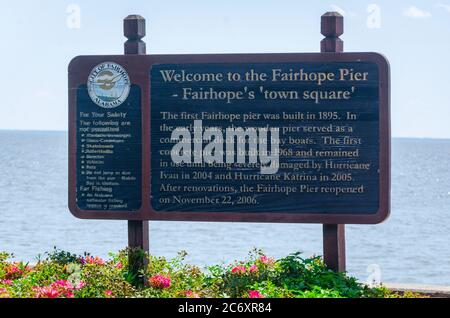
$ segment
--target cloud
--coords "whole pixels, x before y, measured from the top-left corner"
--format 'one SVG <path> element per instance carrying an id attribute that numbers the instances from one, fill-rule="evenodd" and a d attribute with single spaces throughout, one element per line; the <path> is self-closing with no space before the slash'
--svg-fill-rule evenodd
<path id="1" fill-rule="evenodd" d="M 331 7 L 333 11 L 337 12 L 343 16 L 346 17 L 353 17 L 357 15 L 356 13 L 351 11 L 347 11 L 335 4 L 331 4 L 330 7 Z"/>
<path id="2" fill-rule="evenodd" d="M 408 9 L 403 12 L 404 15 L 411 18 L 428 18 L 432 16 L 430 12 L 422 10 L 414 6 L 410 6 Z"/>
<path id="3" fill-rule="evenodd" d="M 334 4 L 331 4 L 331 6 L 332 10 L 337 12 L 343 16 L 347 15 L 346 14 L 346 11 L 342 8 Z"/>
<path id="4" fill-rule="evenodd" d="M 445 10 L 450 13 L 450 5 L 446 4 L 439 3 L 435 6 L 441 8 Z"/>

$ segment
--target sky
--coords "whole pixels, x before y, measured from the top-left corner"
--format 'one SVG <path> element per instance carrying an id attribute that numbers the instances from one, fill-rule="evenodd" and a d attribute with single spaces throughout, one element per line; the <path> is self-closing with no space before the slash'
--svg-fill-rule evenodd
<path id="1" fill-rule="evenodd" d="M 369 1 L 237 0 L 218 1 L 208 0 L 129 0 L 125 1 L 107 0 L 17 0 L 0 3 L 1 67 L 0 85 L 2 94 L 0 102 L 0 129 L 29 130 L 67 130 L 68 91 L 67 86 L 67 67 L 72 58 L 79 55 L 106 55 L 123 53 L 122 19 L 130 14 L 139 14 L 147 18 L 147 54 L 246 53 L 273 53 L 316 52 L 320 51 L 320 16 L 327 11 L 338 11 L 345 16 L 345 33 L 341 38 L 345 43 L 345 52 L 380 52 L 390 60 L 392 99 L 391 106 L 392 136 L 397 137 L 450 138 L 450 0 L 382 1 Z"/>

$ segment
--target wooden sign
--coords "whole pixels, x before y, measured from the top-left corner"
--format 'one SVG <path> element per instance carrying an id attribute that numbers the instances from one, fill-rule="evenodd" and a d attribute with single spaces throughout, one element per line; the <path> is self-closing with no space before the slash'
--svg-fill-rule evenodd
<path id="1" fill-rule="evenodd" d="M 390 172 L 389 67 L 385 57 L 375 53 L 314 53 L 308 54 L 86 56 L 74 58 L 69 67 L 69 121 L 70 141 L 69 180 L 69 207 L 74 216 L 89 219 L 284 222 L 309 222 L 331 224 L 362 223 L 379 223 L 389 215 Z"/>

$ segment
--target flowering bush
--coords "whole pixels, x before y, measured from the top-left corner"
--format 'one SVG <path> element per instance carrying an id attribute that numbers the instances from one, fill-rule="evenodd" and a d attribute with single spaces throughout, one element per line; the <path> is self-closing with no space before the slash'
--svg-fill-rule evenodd
<path id="1" fill-rule="evenodd" d="M 150 286 L 157 289 L 165 289 L 170 287 L 171 285 L 171 279 L 168 277 L 161 275 L 154 275 L 156 276 L 152 276 L 149 280 Z"/>
<path id="2" fill-rule="evenodd" d="M 235 267 L 231 270 L 232 275 L 233 274 L 242 275 L 246 274 L 247 270 L 246 267 L 242 266 L 237 266 Z"/>
<path id="3" fill-rule="evenodd" d="M 30 269 L 28 266 L 22 263 L 10 263 L 5 266 L 3 270 L 4 270 L 4 281 L 9 281 L 20 278 L 26 274 Z"/>
<path id="4" fill-rule="evenodd" d="M 160 257 L 146 255 L 149 265 L 137 276 L 128 267 L 129 251 L 122 251 L 117 254 L 111 254 L 111 259 L 107 260 L 87 254 L 80 256 L 55 249 L 37 262 L 33 267 L 24 263 L 8 261 L 12 257 L 5 253 L 0 253 L 0 298 L 117 298 L 140 297 L 182 298 L 221 297 L 256 298 L 308 297 L 401 297 L 382 287 L 370 288 L 357 282 L 357 280 L 342 273 L 335 273 L 327 269 L 320 257 L 315 257 L 304 259 L 297 253 L 279 260 L 269 257 L 260 251 L 253 251 L 247 260 L 227 265 L 218 265 L 209 267 L 205 270 L 184 263 L 185 253 L 181 253 L 175 258 L 170 260 Z M 417 295 L 407 294 L 409 298 Z M 143 284 L 135 284 L 139 280 Z"/>
<path id="5" fill-rule="evenodd" d="M 83 259 L 82 257 L 80 260 L 82 263 L 87 264 L 101 265 L 105 265 L 105 261 L 99 257 L 93 257 L 88 255 Z M 118 266 L 119 266 L 119 264 L 115 265 Z"/>

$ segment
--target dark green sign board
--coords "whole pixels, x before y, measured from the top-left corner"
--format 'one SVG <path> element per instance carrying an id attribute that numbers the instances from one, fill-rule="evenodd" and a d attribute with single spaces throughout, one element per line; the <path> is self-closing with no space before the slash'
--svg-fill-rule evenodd
<path id="1" fill-rule="evenodd" d="M 310 63 L 165 64 L 153 66 L 151 73 L 151 138 L 152 163 L 151 204 L 156 211 L 215 212 L 239 212 L 256 213 L 269 211 L 275 213 L 353 213 L 376 214 L 379 208 L 379 72 L 377 64 L 372 62 L 335 63 Z M 189 137 L 189 143 L 179 146 L 181 153 L 174 156 L 182 162 L 174 162 L 171 150 Z M 188 133 L 173 134 L 173 127 L 184 127 Z M 262 148 L 268 149 L 268 154 L 258 153 Z M 274 147 L 279 148 L 279 155 L 275 154 Z M 228 150 L 235 151 L 233 155 L 226 154 Z M 276 137 L 269 132 L 278 130 Z M 261 142 L 261 134 L 267 139 Z"/>
<path id="2" fill-rule="evenodd" d="M 311 222 L 337 224 L 352 223 L 379 223 L 389 214 L 390 171 L 389 88 L 389 67 L 383 56 L 373 53 L 330 53 L 326 54 L 293 54 L 142 56 L 97 56 L 76 58 L 69 67 L 70 105 L 70 209 L 77 217 L 146 220 L 250 221 L 271 222 Z"/>

